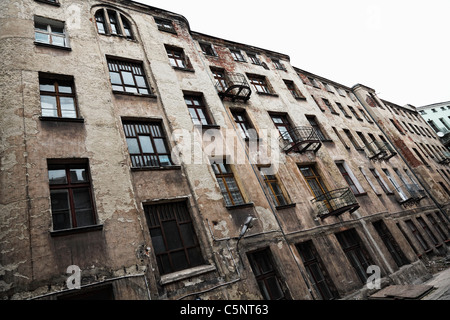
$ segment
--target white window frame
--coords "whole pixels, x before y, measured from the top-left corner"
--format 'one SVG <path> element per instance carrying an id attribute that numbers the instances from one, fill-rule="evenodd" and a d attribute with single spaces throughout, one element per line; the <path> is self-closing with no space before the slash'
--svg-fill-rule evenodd
<path id="1" fill-rule="evenodd" d="M 35 28 L 34 26 L 35 35 L 35 42 L 45 44 L 51 45 L 56 47 L 69 48 L 69 43 L 67 34 L 66 29 L 65 22 L 47 18 L 40 16 L 34 16 L 34 20 Z M 36 36 L 38 34 L 46 35 L 49 39 L 47 41 L 39 40 Z M 63 45 L 55 44 L 53 40 L 54 37 L 63 39 Z M 36 23 L 43 24 L 41 25 L 46 25 L 46 30 L 36 28 Z M 63 32 L 61 33 L 53 30 L 57 28 L 62 28 Z"/>

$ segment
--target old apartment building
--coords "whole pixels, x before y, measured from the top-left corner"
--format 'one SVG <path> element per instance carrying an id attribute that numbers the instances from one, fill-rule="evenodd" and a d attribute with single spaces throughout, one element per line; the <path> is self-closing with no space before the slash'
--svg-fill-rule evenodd
<path id="1" fill-rule="evenodd" d="M 337 299 L 366 297 L 367 267 L 378 266 L 384 285 L 418 283 L 430 276 L 423 262 L 431 257 L 448 254 L 449 163 L 443 159 L 446 149 L 413 107 L 401 107 L 378 98 L 374 90 L 364 85 L 349 87 L 291 65 L 288 55 L 195 32 L 182 15 L 130 1 L 108 0 L 6 0 L 0 13 L 0 130 L 1 134 L 0 173 L 0 297 L 7 299 L 215 299 Z M 67 279 L 81 280 L 75 290 Z"/>

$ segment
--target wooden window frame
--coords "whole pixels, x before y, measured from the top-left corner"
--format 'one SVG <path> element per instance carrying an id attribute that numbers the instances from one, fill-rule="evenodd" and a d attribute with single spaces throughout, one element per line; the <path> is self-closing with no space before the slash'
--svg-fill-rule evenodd
<path id="1" fill-rule="evenodd" d="M 155 22 L 158 28 L 158 30 L 175 34 L 177 34 L 172 21 L 167 19 L 162 18 L 154 17 Z"/>
<path id="2" fill-rule="evenodd" d="M 251 131 L 256 132 L 249 120 L 247 114 L 245 110 L 231 110 L 231 113 L 241 135 L 245 140 L 249 140 L 253 138 L 258 138 L 252 136 Z M 240 117 L 241 119 L 238 118 Z"/>
<path id="3" fill-rule="evenodd" d="M 234 60 L 234 61 L 241 62 L 246 62 L 246 61 L 241 51 L 236 49 L 230 49 L 230 52 Z"/>
<path id="4" fill-rule="evenodd" d="M 165 47 L 169 61 L 170 65 L 174 68 L 180 70 L 186 70 L 193 71 L 193 68 L 191 64 L 189 59 L 185 53 L 183 48 L 182 48 L 171 46 L 166 45 Z"/>
<path id="5" fill-rule="evenodd" d="M 127 141 L 128 150 L 132 164 L 132 168 L 153 168 L 170 167 L 174 165 L 171 158 L 171 154 L 165 133 L 163 128 L 162 121 L 141 121 L 123 120 L 123 126 L 124 134 Z M 148 141 L 150 142 L 153 152 L 144 152 L 148 146 L 142 147 L 141 137 L 148 137 Z M 135 147 L 139 148 L 139 153 L 131 153 L 129 142 L 130 139 L 135 139 L 136 143 Z M 158 148 L 165 147 L 166 152 L 161 152 Z M 163 163 L 161 158 L 166 159 Z M 160 141 L 158 145 L 156 139 Z"/>
<path id="6" fill-rule="evenodd" d="M 258 94 L 265 94 L 272 95 L 274 94 L 265 76 L 254 75 L 250 75 L 248 74 L 249 81 L 250 83 Z"/>
<path id="7" fill-rule="evenodd" d="M 205 55 L 213 57 L 217 57 L 218 56 L 212 44 L 203 42 L 200 42 L 199 44 L 202 51 Z"/>
<path id="8" fill-rule="evenodd" d="M 129 19 L 125 17 L 122 13 L 117 10 L 112 9 L 108 8 L 100 8 L 95 12 L 94 16 L 96 24 L 98 34 L 110 36 L 114 36 L 121 37 L 125 38 L 129 40 L 135 40 L 134 31 L 133 33 L 132 24 Z M 99 25 L 103 26 L 100 30 Z"/>
<path id="9" fill-rule="evenodd" d="M 80 119 L 79 116 L 75 86 L 73 77 L 42 73 L 39 73 L 39 80 L 41 103 L 41 110 L 42 118 L 69 119 Z M 44 115 L 42 105 L 42 96 L 48 96 L 55 97 L 56 103 L 56 109 L 57 117 Z M 63 113 L 61 103 L 61 98 L 72 98 L 73 100 L 75 117 L 63 117 Z M 61 84 L 67 84 L 63 87 L 71 87 L 71 93 L 64 92 L 60 92 Z M 46 91 L 41 88 L 46 84 L 53 85 L 55 91 Z"/>
<path id="10" fill-rule="evenodd" d="M 35 44 L 39 45 L 52 46 L 50 47 L 65 49 L 70 50 L 69 41 L 67 33 L 66 26 L 65 22 L 44 17 L 40 16 L 34 16 L 34 26 L 35 40 Z M 48 41 L 42 41 L 37 39 L 37 34 L 42 34 L 48 36 Z M 62 38 L 64 43 L 62 45 L 54 43 L 54 38 Z M 41 28 L 37 28 L 35 24 L 39 24 L 47 26 L 45 30 Z M 57 28 L 63 29 L 62 33 L 54 30 Z"/>
<path id="11" fill-rule="evenodd" d="M 159 271 L 161 275 L 164 275 L 200 266 L 204 264 L 204 260 L 199 242 L 191 215 L 186 201 L 172 202 L 154 204 L 144 203 L 144 210 L 146 217 L 147 223 L 152 241 Z M 174 259 L 176 254 L 183 255 L 183 265 L 176 266 Z M 169 225 L 174 223 L 176 224 L 174 230 L 169 228 Z M 173 242 L 177 238 L 179 245 Z M 188 236 L 186 232 L 190 233 Z M 176 245 L 178 247 L 171 247 Z"/>
<path id="12" fill-rule="evenodd" d="M 297 99 L 306 99 L 304 96 L 297 87 L 293 81 L 289 80 L 283 80 L 286 86 L 291 93 L 294 98 Z"/>
<path id="13" fill-rule="evenodd" d="M 413 234 L 417 241 L 421 246 L 424 251 L 430 251 L 431 249 L 426 241 L 423 237 L 422 235 L 417 228 L 417 227 L 415 224 L 412 220 L 406 220 L 405 223 L 408 227 L 412 234 Z"/>
<path id="14" fill-rule="evenodd" d="M 148 96 L 153 96 L 146 75 L 143 63 L 141 62 L 117 58 L 115 57 L 107 57 L 107 61 L 110 78 L 112 89 L 114 93 L 125 94 Z M 126 80 L 124 76 L 125 73 L 131 74 L 133 84 L 127 83 L 128 79 Z M 112 74 L 118 74 L 118 78 L 119 82 L 115 83 L 113 80 Z"/>
<path id="15" fill-rule="evenodd" d="M 392 257 L 395 262 L 399 268 L 410 263 L 406 257 L 395 239 L 383 220 L 379 220 L 372 223 L 379 236 L 382 240 Z"/>
<path id="16" fill-rule="evenodd" d="M 217 181 L 221 192 L 227 207 L 237 206 L 246 204 L 244 197 L 236 179 L 233 171 L 230 165 L 224 161 L 220 163 L 213 162 L 211 165 Z M 230 189 L 229 182 L 227 182 L 227 178 L 231 182 L 235 184 L 236 188 L 234 189 Z M 234 191 L 237 194 L 236 197 L 232 195 Z"/>
<path id="17" fill-rule="evenodd" d="M 77 161 L 53 160 L 48 162 L 49 186 L 50 194 L 50 198 L 52 197 L 52 193 L 54 192 L 67 190 L 69 217 L 69 228 L 55 228 L 55 222 L 53 219 L 53 231 L 58 231 L 74 229 L 85 227 L 95 226 L 97 223 L 96 213 L 92 187 L 92 180 L 88 163 L 87 161 Z M 92 212 L 91 218 L 93 223 L 85 226 L 79 226 L 77 219 L 77 210 L 74 198 L 74 191 L 83 189 L 87 189 L 89 194 L 90 208 L 84 208 L 82 209 L 90 209 Z M 64 170 L 66 182 L 64 183 L 51 183 L 50 178 L 50 171 L 61 171 Z M 74 169 L 80 169 L 84 170 L 86 176 L 85 177 L 86 181 L 80 182 L 74 182 L 70 173 Z M 52 208 L 52 219 L 54 218 L 56 209 Z M 82 208 L 77 208 L 81 211 Z"/>
<path id="18" fill-rule="evenodd" d="M 306 115 L 306 117 L 311 127 L 315 129 L 319 138 L 322 142 L 326 141 L 330 141 L 330 140 L 326 134 L 325 135 L 324 131 L 319 123 L 318 124 L 317 117 L 315 116 Z"/>
<path id="19" fill-rule="evenodd" d="M 348 185 L 355 196 L 365 194 L 364 190 L 363 192 L 360 191 L 358 186 L 353 180 L 353 178 L 348 171 L 343 162 L 337 162 L 336 165 L 338 168 L 341 174 Z"/>
<path id="20" fill-rule="evenodd" d="M 266 185 L 266 186 L 270 193 L 272 199 L 276 206 L 277 207 L 282 207 L 291 204 L 290 200 L 286 193 L 277 176 L 278 175 L 272 174 L 268 174 L 264 173 L 264 166 L 258 166 L 258 169 Z M 278 192 L 274 189 L 274 186 L 280 191 Z"/>
<path id="21" fill-rule="evenodd" d="M 209 115 L 206 105 L 205 105 L 203 97 L 201 95 L 189 94 L 185 94 L 184 97 L 185 102 L 189 111 L 191 118 L 195 126 L 209 126 L 213 124 Z M 191 110 L 195 112 L 196 118 L 193 118 L 192 115 Z M 199 110 L 201 110 L 204 116 L 203 120 L 200 115 Z"/>

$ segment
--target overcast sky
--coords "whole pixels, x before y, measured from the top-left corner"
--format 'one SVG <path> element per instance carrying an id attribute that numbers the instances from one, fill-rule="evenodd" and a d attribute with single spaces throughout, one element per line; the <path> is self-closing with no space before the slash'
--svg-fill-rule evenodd
<path id="1" fill-rule="evenodd" d="M 375 1 L 353 0 L 296 0 L 257 1 L 251 0 L 134 0 L 136 1 L 183 15 L 189 22 L 192 30 L 202 33 L 290 55 L 292 65 L 351 87 L 359 82 L 374 89 L 381 98 L 400 105 L 411 104 L 417 107 L 450 100 L 450 24 L 448 20 L 450 11 L 450 0 L 409 1 L 399 0 L 379 0 Z"/>

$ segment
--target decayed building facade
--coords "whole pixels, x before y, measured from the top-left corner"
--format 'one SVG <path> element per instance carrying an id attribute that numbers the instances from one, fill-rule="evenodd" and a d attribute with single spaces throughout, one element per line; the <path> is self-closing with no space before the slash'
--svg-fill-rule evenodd
<path id="1" fill-rule="evenodd" d="M 0 14 L 1 64 L 1 221 L 1 296 L 10 299 L 78 299 L 82 298 L 147 299 L 333 299 L 365 296 L 368 266 L 379 266 L 384 285 L 391 283 L 416 283 L 430 276 L 420 258 L 446 254 L 449 235 L 447 212 L 448 195 L 443 189 L 449 185 L 434 166 L 432 170 L 407 155 L 400 138 L 386 123 L 391 115 L 374 108 L 369 97 L 384 105 L 368 86 L 348 87 L 292 66 L 287 55 L 194 32 L 184 16 L 129 1 L 25 0 L 7 2 Z M 80 275 L 79 288 L 72 290 L 67 277 Z"/>

